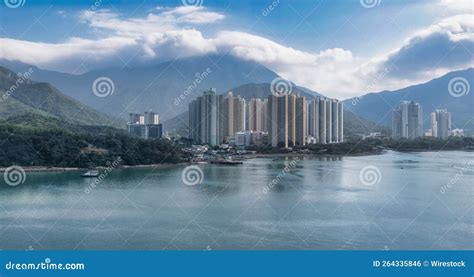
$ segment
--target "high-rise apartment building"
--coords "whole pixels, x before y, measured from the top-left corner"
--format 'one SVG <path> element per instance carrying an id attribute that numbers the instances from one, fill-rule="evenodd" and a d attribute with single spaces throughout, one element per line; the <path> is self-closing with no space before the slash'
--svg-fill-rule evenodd
<path id="1" fill-rule="evenodd" d="M 248 105 L 247 114 L 248 121 L 247 126 L 247 130 L 252 131 L 262 131 L 264 130 L 265 120 L 265 101 L 257 98 L 253 98 L 249 101 Z"/>
<path id="2" fill-rule="evenodd" d="M 422 136 L 423 132 L 422 123 L 423 123 L 422 116 L 422 108 L 420 104 L 412 101 L 402 101 L 398 110 L 393 111 L 393 118 L 392 137 L 396 139 L 404 138 L 409 139 L 414 139 Z"/>
<path id="3" fill-rule="evenodd" d="M 343 115 L 343 103 L 335 99 L 329 99 L 321 97 L 316 98 L 311 100 L 308 105 L 308 134 L 316 143 L 320 143 L 322 144 L 343 142 L 343 128 L 344 124 Z"/>
<path id="4" fill-rule="evenodd" d="M 319 123 L 319 98 L 314 98 L 316 99 L 311 100 L 308 105 L 308 135 L 314 138 L 316 143 L 319 143 Z"/>
<path id="5" fill-rule="evenodd" d="M 431 135 L 434 137 L 444 139 L 448 138 L 451 134 L 451 113 L 449 112 L 445 109 L 441 109 L 439 110 L 435 110 L 435 111 L 431 113 Z"/>
<path id="6" fill-rule="evenodd" d="M 233 113 L 233 135 L 237 132 L 242 132 L 246 130 L 245 120 L 246 116 L 246 106 L 245 99 L 244 99 L 239 96 L 235 96 L 237 97 L 233 97 L 233 102 L 234 106 Z"/>
<path id="7" fill-rule="evenodd" d="M 319 143 L 324 144 L 328 143 L 327 136 L 327 126 L 326 121 L 328 120 L 327 113 L 327 109 L 326 100 L 324 99 L 319 99 L 318 103 L 319 105 L 319 115 L 318 113 L 319 121 Z"/>
<path id="8" fill-rule="evenodd" d="M 295 144 L 301 146 L 307 145 L 306 144 L 307 133 L 308 121 L 307 123 L 308 116 L 307 111 L 308 105 L 305 97 L 300 97 L 299 95 L 296 99 L 296 103 L 295 104 L 296 108 L 295 125 Z"/>
<path id="9" fill-rule="evenodd" d="M 217 96 L 214 90 L 209 90 L 189 104 L 189 135 L 192 140 L 197 143 L 215 145 L 235 139 L 235 134 L 239 132 L 259 133 L 266 142 L 275 147 L 291 147 L 295 145 L 304 146 L 310 141 L 314 143 L 335 143 L 343 141 L 343 104 L 337 100 L 318 97 L 308 102 L 304 96 L 293 94 L 279 96 L 271 95 L 264 100 L 252 98 L 246 106 L 245 100 L 239 96 L 235 96 L 230 92 L 223 96 Z"/>
<path id="10" fill-rule="evenodd" d="M 216 145 L 219 143 L 221 134 L 218 130 L 221 117 L 219 111 L 222 96 L 217 95 L 215 89 L 211 89 L 204 92 L 202 96 L 200 96 L 189 104 L 189 130 L 190 138 L 197 143 L 204 144 Z"/>
<path id="11" fill-rule="evenodd" d="M 229 92 L 225 95 L 217 95 L 215 89 L 210 89 L 189 104 L 189 136 L 195 143 L 214 145 L 218 145 L 233 137 L 235 133 L 245 131 L 245 117 L 246 109 L 245 100 L 239 96 L 234 96 L 232 92 Z"/>
<path id="12" fill-rule="evenodd" d="M 269 140 L 270 144 L 274 147 L 288 147 L 288 95 L 284 95 L 280 97 L 273 95 L 268 96 L 267 117 L 268 132 Z"/>

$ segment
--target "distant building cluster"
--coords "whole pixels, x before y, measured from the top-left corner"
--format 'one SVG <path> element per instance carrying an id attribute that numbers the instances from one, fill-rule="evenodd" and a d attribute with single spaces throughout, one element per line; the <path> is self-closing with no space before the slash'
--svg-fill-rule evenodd
<path id="1" fill-rule="evenodd" d="M 392 137 L 395 139 L 399 139 L 403 138 L 410 139 L 414 139 L 423 136 L 423 113 L 422 108 L 420 104 L 412 101 L 402 101 L 400 104 L 399 109 L 393 112 L 393 122 Z"/>
<path id="2" fill-rule="evenodd" d="M 393 112 L 392 138 L 399 139 L 403 138 L 408 139 L 413 139 L 424 136 L 429 136 L 442 139 L 446 139 L 450 136 L 464 136 L 463 130 L 458 129 L 452 130 L 451 123 L 451 113 L 446 110 L 448 109 L 437 109 L 431 113 L 431 128 L 425 134 L 423 131 L 423 111 L 421 105 L 413 101 L 402 101 L 398 109 Z"/>
<path id="3" fill-rule="evenodd" d="M 446 110 L 447 109 L 444 109 L 440 110 L 435 110 L 435 111 L 431 113 L 431 136 L 438 138 L 444 139 L 448 138 L 451 134 L 452 133 L 451 126 L 451 113 Z"/>
<path id="4" fill-rule="evenodd" d="M 145 112 L 144 114 L 132 113 L 129 114 L 129 121 L 127 127 L 128 133 L 134 136 L 139 137 L 145 139 L 158 139 L 162 138 L 162 124 L 159 123 L 159 115 L 150 111 L 151 112 Z"/>
<path id="5" fill-rule="evenodd" d="M 218 95 L 214 89 L 210 89 L 189 104 L 189 135 L 193 142 L 199 144 L 219 145 L 225 143 L 231 143 L 238 146 L 259 145 L 269 145 L 288 148 L 297 145 L 302 146 L 308 143 L 337 143 L 343 141 L 343 104 L 337 100 L 320 97 L 307 101 L 305 97 L 293 94 L 279 96 L 271 95 L 265 99 L 253 98 L 247 102 L 241 96 L 234 96 L 232 91 L 225 95 Z"/>

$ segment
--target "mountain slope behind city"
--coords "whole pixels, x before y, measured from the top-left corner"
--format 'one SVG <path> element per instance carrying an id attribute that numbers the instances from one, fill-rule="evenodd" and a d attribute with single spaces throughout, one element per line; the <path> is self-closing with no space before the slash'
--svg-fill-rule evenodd
<path id="1" fill-rule="evenodd" d="M 452 120 L 453 128 L 465 129 L 469 133 L 474 133 L 474 93 L 469 91 L 474 79 L 474 69 L 470 68 L 465 70 L 451 72 L 445 75 L 425 83 L 393 91 L 385 91 L 377 93 L 370 93 L 357 98 L 352 98 L 344 101 L 346 109 L 350 110 L 360 116 L 375 122 L 379 122 L 384 125 L 391 126 L 392 114 L 392 110 L 398 108 L 400 101 L 405 100 L 419 102 L 423 108 L 423 112 L 424 130 L 430 129 L 430 113 L 436 109 L 448 109 L 452 114 Z"/>
<path id="2" fill-rule="evenodd" d="M 80 75 L 76 75 L 44 70 L 34 67 L 34 73 L 31 79 L 49 82 L 66 94 L 87 105 L 108 114 L 125 119 L 130 112 L 142 112 L 146 110 L 151 110 L 159 112 L 162 119 L 166 120 L 186 111 L 189 102 L 210 87 L 216 88 L 220 94 L 232 88 L 248 83 L 269 83 L 279 75 L 257 63 L 243 60 L 228 55 L 226 56 L 206 56 L 181 59 L 148 66 L 129 68 L 125 65 L 121 68 L 115 68 L 93 71 Z M 98 97 L 93 94 L 92 87 L 95 80 L 101 77 L 110 78 L 114 84 L 114 91 L 106 97 Z M 19 72 L 24 72 L 33 66 L 20 63 L 1 60 L 0 64 L 4 64 Z M 186 92 L 188 95 L 181 105 L 175 105 L 175 99 Z"/>
<path id="3" fill-rule="evenodd" d="M 206 56 L 181 59 L 148 66 L 132 68 L 125 67 L 92 71 L 81 75 L 76 75 L 44 70 L 17 62 L 1 60 L 0 64 L 6 64 L 18 72 L 24 72 L 30 68 L 35 68 L 31 79 L 49 82 L 60 89 L 65 94 L 104 113 L 125 119 L 129 112 L 140 112 L 151 110 L 158 112 L 167 130 L 179 129 L 177 117 L 183 119 L 183 113 L 187 111 L 188 103 L 210 87 L 216 88 L 221 95 L 229 90 L 247 99 L 254 97 L 263 98 L 270 94 L 269 85 L 278 75 L 264 66 L 227 55 L 228 56 Z M 423 106 L 424 116 L 424 130 L 428 129 L 430 125 L 429 113 L 437 108 L 447 108 L 452 114 L 454 128 L 462 128 L 471 133 L 474 131 L 473 114 L 473 93 L 468 93 L 461 97 L 454 97 L 449 94 L 448 85 L 453 78 L 460 77 L 470 80 L 474 79 L 474 68 L 452 72 L 429 82 L 397 90 L 366 94 L 360 97 L 344 100 L 346 110 L 350 111 L 345 118 L 346 125 L 360 133 L 381 129 L 375 126 L 390 127 L 392 118 L 391 111 L 396 108 L 401 100 L 412 100 L 418 102 Z M 92 85 L 98 77 L 109 77 L 114 83 L 114 92 L 105 97 L 96 97 L 92 91 Z M 320 94 L 303 87 L 293 85 L 294 91 L 310 98 Z M 13 103 L 11 109 L 21 110 L 27 108 L 18 103 Z M 180 101 L 175 101 L 181 96 Z"/>
<path id="4" fill-rule="evenodd" d="M 63 94 L 54 87 L 48 83 L 32 81 L 25 77 L 20 77 L 15 73 L 4 67 L 0 67 L 0 119 L 27 114 L 35 114 L 59 118 L 73 124 L 90 125 L 114 125 L 114 120 L 110 117 L 100 113 Z"/>

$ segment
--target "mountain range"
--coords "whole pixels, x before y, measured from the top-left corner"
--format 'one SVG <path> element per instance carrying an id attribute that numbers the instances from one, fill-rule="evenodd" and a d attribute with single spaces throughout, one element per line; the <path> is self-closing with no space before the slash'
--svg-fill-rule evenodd
<path id="1" fill-rule="evenodd" d="M 270 82 L 279 76 L 259 63 L 245 61 L 228 56 L 203 56 L 171 61 L 149 66 L 129 68 L 115 68 L 93 71 L 80 75 L 76 75 L 44 70 L 29 65 L 16 62 L 0 61 L 0 63 L 18 72 L 23 72 L 33 67 L 32 79 L 48 82 L 52 84 L 65 94 L 91 107 L 113 116 L 125 119 L 130 112 L 158 111 L 163 120 L 171 118 L 185 111 L 189 102 L 203 91 L 211 87 L 215 88 L 221 93 L 234 87 L 248 83 L 261 83 Z M 95 80 L 101 77 L 106 77 L 111 79 L 114 85 L 114 91 L 106 97 L 98 97 L 93 94 L 92 86 Z M 175 105 L 175 98 L 188 90 L 190 94 L 182 105 Z M 188 88 L 196 84 L 190 91 Z M 197 79 L 201 79 L 198 84 Z"/>
<path id="2" fill-rule="evenodd" d="M 452 113 L 452 128 L 464 129 L 468 133 L 474 133 L 474 93 L 470 92 L 470 84 L 474 78 L 474 68 L 469 68 L 464 70 L 454 71 L 425 83 L 416 85 L 393 91 L 385 91 L 366 94 L 359 97 L 344 100 L 345 108 L 364 118 L 386 126 L 391 126 L 392 114 L 392 110 L 397 109 L 402 100 L 413 101 L 420 103 L 423 109 L 423 123 L 425 131 L 430 128 L 431 120 L 430 113 L 436 109 L 446 109 Z"/>
<path id="3" fill-rule="evenodd" d="M 63 94 L 57 89 L 49 83 L 33 81 L 26 77 L 35 72 L 29 70 L 26 75 L 20 76 L 6 68 L 0 66 L 0 105 L 0 119 L 8 118 L 26 114 L 58 118 L 73 124 L 82 125 L 115 125 L 120 124 L 111 117 L 103 114 Z"/>
<path id="4" fill-rule="evenodd" d="M 248 100 L 253 97 L 263 98 L 270 94 L 269 83 L 280 75 L 259 64 L 229 56 L 216 56 L 185 58 L 153 65 L 131 68 L 126 67 L 91 71 L 85 74 L 77 75 L 45 70 L 18 62 L 0 60 L 0 64 L 20 73 L 32 69 L 31 79 L 50 83 L 49 87 L 57 93 L 61 91 L 67 99 L 89 106 L 111 117 L 118 117 L 122 125 L 129 112 L 143 112 L 149 110 L 157 111 L 165 125 L 165 130 L 185 130 L 188 103 L 210 87 L 216 88 L 219 93 L 223 94 L 230 90 Z M 387 91 L 366 94 L 360 97 L 344 100 L 346 111 L 345 116 L 346 134 L 365 133 L 369 131 L 387 130 L 391 123 L 391 111 L 396 108 L 401 100 L 413 100 L 420 103 L 424 109 L 425 129 L 429 128 L 429 113 L 436 108 L 446 108 L 453 113 L 453 127 L 472 130 L 473 104 L 472 93 L 459 98 L 453 97 L 448 93 L 448 84 L 453 77 L 462 77 L 468 80 L 473 80 L 473 68 L 465 70 L 453 72 L 426 83 L 394 91 Z M 102 77 L 110 78 L 114 86 L 113 92 L 104 97 L 94 95 L 92 86 L 95 80 Z M 312 98 L 322 94 L 306 88 L 293 84 L 293 92 Z M 20 111 L 24 106 L 18 106 L 13 108 Z M 96 112 L 90 112 L 95 115 L 103 115 Z"/>
<path id="5" fill-rule="evenodd" d="M 188 103 L 207 89 L 211 87 L 216 88 L 219 93 L 223 94 L 230 90 L 248 100 L 254 97 L 264 98 L 271 94 L 270 83 L 280 75 L 257 63 L 246 61 L 230 56 L 203 56 L 177 60 L 151 66 L 130 69 L 126 68 L 116 68 L 98 71 L 93 71 L 80 75 L 76 75 L 45 70 L 40 69 L 34 66 L 13 61 L 0 60 L 0 64 L 7 66 L 18 72 L 25 72 L 32 69 L 31 79 L 36 80 L 46 81 L 52 84 L 68 96 L 109 115 L 124 120 L 129 112 L 142 112 L 148 110 L 158 111 L 165 124 L 164 129 L 170 131 L 179 131 L 183 136 L 186 131 L 187 111 Z M 349 112 L 344 115 L 348 128 L 362 132 L 382 128 Z M 114 85 L 114 92 L 104 97 L 98 97 L 93 94 L 92 85 L 96 79 L 101 77 L 106 77 L 111 79 Z M 303 87 L 292 84 L 293 92 L 312 98 L 321 94 Z M 176 98 L 186 93 L 184 100 L 177 102 Z M 346 130 L 348 135 L 353 130 Z"/>

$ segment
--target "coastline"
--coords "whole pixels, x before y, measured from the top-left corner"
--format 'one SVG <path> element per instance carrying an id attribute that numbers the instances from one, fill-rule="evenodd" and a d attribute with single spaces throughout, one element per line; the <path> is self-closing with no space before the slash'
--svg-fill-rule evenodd
<path id="1" fill-rule="evenodd" d="M 393 151 L 403 153 L 428 152 L 450 151 L 467 152 L 474 152 L 474 151 L 469 149 L 447 150 L 418 149 L 408 150 L 403 150 L 383 149 L 385 150 L 374 152 L 364 152 L 352 154 L 338 154 L 316 153 L 278 153 L 244 154 L 241 156 L 247 159 L 262 158 L 264 159 L 290 157 L 298 157 L 302 158 L 307 157 L 351 157 L 374 156 L 383 155 L 389 151 Z M 90 168 L 68 167 L 38 166 L 20 166 L 26 172 L 77 172 L 90 170 Z M 190 162 L 182 162 L 178 163 L 166 163 L 143 165 L 122 165 L 114 169 L 151 168 L 162 169 L 194 164 Z M 100 170 L 105 170 L 110 167 L 100 166 L 94 168 Z M 5 172 L 9 167 L 0 167 L 0 173 Z"/>
<path id="2" fill-rule="evenodd" d="M 387 152 L 385 151 L 381 151 L 377 152 L 366 152 L 354 154 L 337 154 L 315 153 L 272 153 L 264 154 L 266 153 L 258 154 L 254 154 L 242 155 L 246 157 L 257 158 L 270 158 L 291 157 L 339 157 L 348 156 L 346 157 L 362 156 L 381 155 Z"/>
<path id="3" fill-rule="evenodd" d="M 72 172 L 85 171 L 90 170 L 89 168 L 69 167 L 61 167 L 39 166 L 21 166 L 25 172 Z M 116 168 L 117 169 L 143 168 L 169 168 L 183 165 L 190 164 L 186 162 L 184 163 L 165 163 L 161 164 L 139 165 L 123 165 Z M 94 169 L 102 170 L 106 170 L 108 167 L 103 166 L 99 166 Z M 5 172 L 9 167 L 0 167 L 0 173 Z"/>

